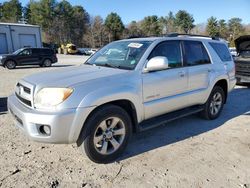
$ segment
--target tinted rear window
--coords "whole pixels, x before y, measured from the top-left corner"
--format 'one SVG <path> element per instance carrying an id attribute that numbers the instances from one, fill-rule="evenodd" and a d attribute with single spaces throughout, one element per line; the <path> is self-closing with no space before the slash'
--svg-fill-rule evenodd
<path id="1" fill-rule="evenodd" d="M 39 55 L 40 54 L 40 50 L 38 49 L 32 49 L 32 54 Z"/>
<path id="2" fill-rule="evenodd" d="M 192 66 L 206 64 L 211 64 L 210 59 L 206 50 L 202 43 L 203 42 L 195 41 L 184 41 L 185 59 L 186 63 L 188 66 Z"/>
<path id="3" fill-rule="evenodd" d="M 49 49 L 41 49 L 40 52 L 41 50 L 41 54 L 46 55 L 50 55 L 54 53 L 53 50 Z"/>
<path id="4" fill-rule="evenodd" d="M 228 48 L 225 44 L 219 43 L 215 43 L 211 42 L 208 44 L 210 44 L 220 58 L 221 60 L 221 61 L 225 62 L 228 61 L 232 61 L 231 54 L 229 52 Z"/>

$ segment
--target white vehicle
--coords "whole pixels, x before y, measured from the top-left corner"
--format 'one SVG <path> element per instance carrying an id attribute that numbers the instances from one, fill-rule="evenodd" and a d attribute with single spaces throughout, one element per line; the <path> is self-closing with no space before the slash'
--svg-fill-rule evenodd
<path id="1" fill-rule="evenodd" d="M 227 46 L 224 42 L 206 37 L 189 36 L 176 34 L 176 36 L 155 38 L 143 38 L 129 39 L 113 42 L 101 49 L 80 66 L 40 73 L 26 77 L 19 81 L 16 87 L 15 93 L 8 98 L 8 107 L 16 121 L 19 128 L 31 139 L 38 142 L 57 143 L 77 143 L 79 147 L 83 148 L 90 159 L 98 163 L 107 163 L 116 160 L 123 152 L 133 132 L 146 130 L 166 123 L 175 119 L 199 112 L 205 118 L 211 120 L 216 119 L 220 114 L 227 99 L 228 92 L 232 90 L 236 84 L 234 63 Z M 118 51 L 118 58 L 112 53 L 106 54 L 111 51 Z"/>
<path id="2" fill-rule="evenodd" d="M 237 56 L 237 52 L 235 47 L 230 47 L 229 49 L 232 56 L 235 57 Z"/>
<path id="3" fill-rule="evenodd" d="M 93 55 L 93 54 L 97 52 L 97 49 L 91 49 L 90 48 L 89 53 Z"/>

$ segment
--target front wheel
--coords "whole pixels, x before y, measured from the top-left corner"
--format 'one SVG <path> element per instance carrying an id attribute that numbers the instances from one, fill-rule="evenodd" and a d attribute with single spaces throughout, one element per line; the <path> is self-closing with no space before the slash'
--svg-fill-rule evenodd
<path id="1" fill-rule="evenodd" d="M 5 68 L 6 67 L 9 69 L 14 69 L 16 66 L 16 62 L 12 60 L 8 60 L 5 64 Z"/>
<path id="2" fill-rule="evenodd" d="M 109 105 L 102 107 L 94 113 L 84 126 L 86 126 L 87 136 L 83 143 L 80 147 L 85 150 L 85 152 L 90 159 L 94 162 L 99 163 L 107 163 L 112 162 L 118 158 L 122 153 L 125 149 L 132 132 L 132 126 L 131 119 L 127 112 L 118 106 L 112 105 Z"/>
<path id="3" fill-rule="evenodd" d="M 212 91 L 207 101 L 204 106 L 204 110 L 201 113 L 202 117 L 206 118 L 204 119 L 212 120 L 218 118 L 223 108 L 225 100 L 225 95 L 224 91 L 221 87 L 217 86 L 215 86 Z"/>

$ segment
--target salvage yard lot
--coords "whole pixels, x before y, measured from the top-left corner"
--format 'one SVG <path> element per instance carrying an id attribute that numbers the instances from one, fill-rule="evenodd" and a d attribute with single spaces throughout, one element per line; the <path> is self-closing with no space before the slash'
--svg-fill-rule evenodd
<path id="1" fill-rule="evenodd" d="M 180 119 L 161 127 L 137 134 L 133 136 L 125 153 L 119 161 L 111 164 L 103 165 L 99 165 L 92 162 L 82 154 L 75 144 L 69 145 L 53 145 L 31 142 L 14 126 L 12 119 L 9 113 L 5 112 L 5 102 L 7 97 L 14 91 L 14 87 L 16 83 L 20 78 L 33 73 L 55 69 L 61 69 L 70 66 L 76 66 L 87 59 L 83 56 L 68 56 L 58 55 L 59 62 L 50 68 L 31 67 L 21 67 L 14 70 L 8 70 L 0 67 L 0 183 L 0 187 L 250 187 L 250 89 L 237 86 L 229 96 L 228 101 L 223 110 L 221 117 L 213 121 L 204 120 L 195 115 Z"/>

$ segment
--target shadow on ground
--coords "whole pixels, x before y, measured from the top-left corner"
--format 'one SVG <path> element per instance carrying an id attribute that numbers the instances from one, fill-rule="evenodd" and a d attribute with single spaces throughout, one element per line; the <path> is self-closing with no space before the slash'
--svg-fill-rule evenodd
<path id="1" fill-rule="evenodd" d="M 0 97 L 0 115 L 5 114 L 6 114 L 8 110 L 7 107 L 7 97 Z"/>
<path id="2" fill-rule="evenodd" d="M 207 132 L 217 128 L 224 125 L 224 123 L 238 116 L 243 115 L 250 115 L 250 101 L 249 103 L 250 95 L 250 89 L 244 88 L 235 88 L 229 95 L 227 103 L 224 107 L 223 111 L 221 115 L 218 119 L 211 121 L 202 119 L 195 115 L 184 118 L 171 122 L 164 126 L 149 130 L 145 132 L 134 134 L 129 144 L 125 153 L 119 160 L 123 160 L 143 153 L 151 150 L 178 142 Z"/>

